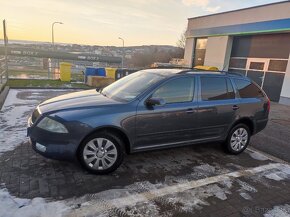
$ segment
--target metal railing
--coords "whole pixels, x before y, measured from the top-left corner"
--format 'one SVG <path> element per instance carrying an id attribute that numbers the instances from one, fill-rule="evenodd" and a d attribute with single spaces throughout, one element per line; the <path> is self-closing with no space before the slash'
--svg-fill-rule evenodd
<path id="1" fill-rule="evenodd" d="M 0 58 L 0 84 L 2 84 L 6 83 L 7 79 L 8 81 L 7 77 L 7 73 L 8 75 L 7 70 L 8 70 L 7 63 L 5 57 L 1 57 L 3 58 Z"/>

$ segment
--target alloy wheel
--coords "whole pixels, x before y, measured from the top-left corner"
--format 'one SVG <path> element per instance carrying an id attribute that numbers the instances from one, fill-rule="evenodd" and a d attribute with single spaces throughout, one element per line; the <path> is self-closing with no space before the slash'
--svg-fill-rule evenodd
<path id="1" fill-rule="evenodd" d="M 108 139 L 104 138 L 96 138 L 91 140 L 85 145 L 85 146 L 83 150 L 83 157 L 84 161 L 87 165 L 89 167 L 95 170 L 105 170 L 109 168 L 116 162 L 117 158 L 117 149 L 114 143 Z"/>
<path id="2" fill-rule="evenodd" d="M 246 145 L 248 141 L 248 133 L 246 129 L 242 128 L 237 128 L 233 133 L 230 140 L 230 144 L 232 149 L 236 151 L 239 151 L 243 149 Z"/>

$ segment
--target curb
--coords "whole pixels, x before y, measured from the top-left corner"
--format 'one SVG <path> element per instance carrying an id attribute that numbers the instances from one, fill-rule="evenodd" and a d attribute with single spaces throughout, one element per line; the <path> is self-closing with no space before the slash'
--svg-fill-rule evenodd
<path id="1" fill-rule="evenodd" d="M 5 86 L 3 90 L 1 91 L 0 96 L 0 110 L 1 110 L 7 96 L 10 88 L 8 87 L 10 86 Z"/>

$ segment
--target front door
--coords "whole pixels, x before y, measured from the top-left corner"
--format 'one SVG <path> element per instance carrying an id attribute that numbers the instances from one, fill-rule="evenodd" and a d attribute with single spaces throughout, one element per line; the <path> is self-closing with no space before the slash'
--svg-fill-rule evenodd
<path id="1" fill-rule="evenodd" d="M 143 100 L 139 104 L 137 108 L 136 127 L 136 136 L 135 145 L 136 149 L 154 148 L 154 146 L 165 146 L 178 143 L 181 143 L 195 139 L 195 130 L 198 126 L 197 117 L 197 105 L 195 93 L 195 80 L 193 76 L 183 76 L 185 77 L 174 78 L 169 80 L 156 89 Z M 165 101 L 165 105 L 149 107 L 146 104 L 146 98 L 161 98 Z"/>

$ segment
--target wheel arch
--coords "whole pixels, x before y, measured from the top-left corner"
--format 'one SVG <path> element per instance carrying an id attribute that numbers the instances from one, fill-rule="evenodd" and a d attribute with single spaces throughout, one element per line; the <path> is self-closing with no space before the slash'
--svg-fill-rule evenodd
<path id="1" fill-rule="evenodd" d="M 242 118 L 241 118 L 235 121 L 231 126 L 228 131 L 228 134 L 230 130 L 238 124 L 244 124 L 248 126 L 250 131 L 251 135 L 255 134 L 255 126 L 254 122 L 251 118 L 246 117 Z"/>
<path id="2" fill-rule="evenodd" d="M 81 145 L 87 137 L 91 136 L 93 134 L 100 132 L 108 132 L 112 133 L 117 136 L 123 141 L 125 147 L 125 151 L 128 155 L 131 151 L 131 142 L 128 135 L 120 128 L 115 126 L 104 126 L 96 128 L 89 133 L 85 136 L 84 137 L 79 144 L 77 148 L 76 154 L 78 154 L 79 150 L 79 149 Z"/>

